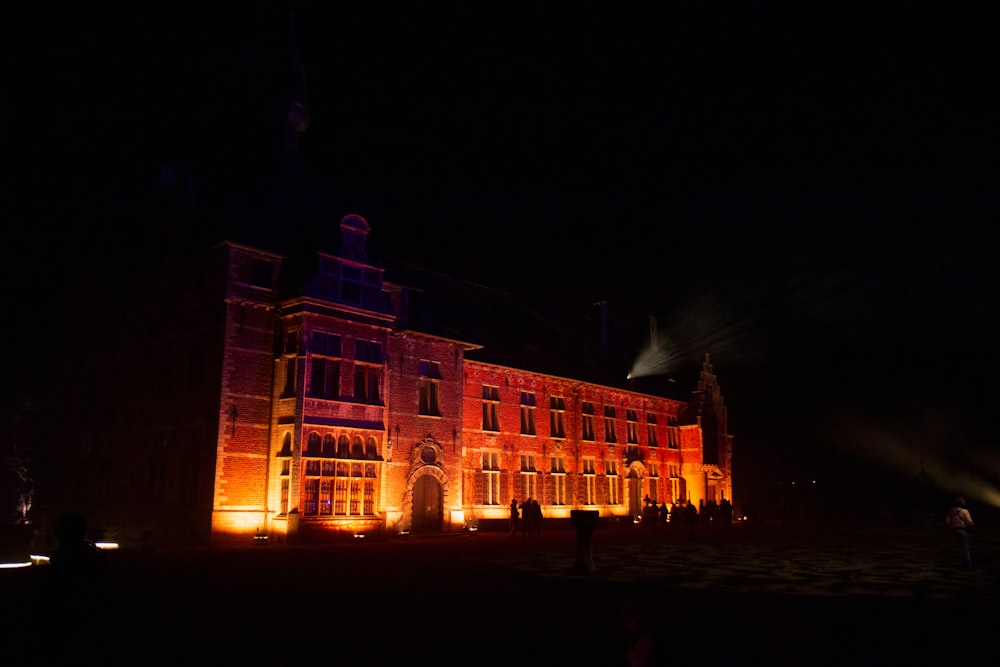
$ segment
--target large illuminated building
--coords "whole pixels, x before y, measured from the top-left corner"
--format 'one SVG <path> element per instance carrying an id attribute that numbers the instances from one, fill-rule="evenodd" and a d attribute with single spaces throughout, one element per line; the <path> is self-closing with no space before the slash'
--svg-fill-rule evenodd
<path id="1" fill-rule="evenodd" d="M 571 509 L 594 509 L 604 517 L 634 518 L 648 497 L 659 502 L 732 500 L 731 443 L 723 398 L 707 355 L 694 391 L 684 400 L 637 389 L 619 365 L 603 376 L 593 373 L 602 351 L 566 356 L 567 340 L 539 345 L 537 317 L 525 319 L 502 293 L 369 257 L 367 221 L 357 215 L 319 220 L 328 237 L 295 233 L 304 188 L 297 145 L 309 121 L 299 65 L 284 138 L 285 160 L 278 201 L 286 210 L 261 207 L 259 224 L 286 244 L 243 238 L 217 243 L 191 242 L 198 221 L 183 204 L 183 175 L 165 171 L 166 197 L 152 208 L 161 217 L 143 222 L 153 234 L 133 247 L 106 283 L 75 279 L 60 348 L 50 351 L 54 360 L 38 477 L 42 482 L 35 509 L 43 518 L 74 510 L 125 546 L 149 541 L 166 544 L 238 541 L 264 535 L 277 541 L 371 534 L 456 531 L 506 520 L 510 501 L 537 498 L 547 519 L 568 521 Z"/>
<path id="2" fill-rule="evenodd" d="M 262 533 L 279 542 L 351 535 L 458 531 L 507 518 L 511 499 L 537 498 L 548 520 L 569 519 L 571 509 L 594 509 L 603 517 L 635 518 L 647 497 L 658 502 L 732 500 L 731 443 L 722 396 L 707 355 L 690 401 L 634 391 L 625 380 L 617 387 L 495 362 L 488 345 L 417 326 L 416 305 L 435 298 L 414 285 L 391 280 L 366 252 L 367 221 L 350 214 L 339 221 L 339 247 L 314 252 L 305 271 L 292 270 L 290 257 L 227 241 L 87 307 L 88 320 L 73 335 L 56 388 L 62 399 L 51 430 L 44 507 L 50 512 L 78 510 L 120 542 L 197 543 L 248 540 Z"/>

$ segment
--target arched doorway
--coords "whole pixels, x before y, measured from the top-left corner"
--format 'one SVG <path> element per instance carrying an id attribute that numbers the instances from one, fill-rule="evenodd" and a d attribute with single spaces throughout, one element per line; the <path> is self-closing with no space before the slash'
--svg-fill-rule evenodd
<path id="1" fill-rule="evenodd" d="M 628 488 L 628 502 L 630 518 L 634 520 L 638 516 L 642 516 L 643 512 L 642 497 L 642 480 L 637 472 L 634 468 L 629 471 L 627 478 Z"/>
<path id="2" fill-rule="evenodd" d="M 412 529 L 414 533 L 440 532 L 442 528 L 442 488 L 440 482 L 432 475 L 426 474 L 417 479 L 413 487 L 412 516 Z"/>

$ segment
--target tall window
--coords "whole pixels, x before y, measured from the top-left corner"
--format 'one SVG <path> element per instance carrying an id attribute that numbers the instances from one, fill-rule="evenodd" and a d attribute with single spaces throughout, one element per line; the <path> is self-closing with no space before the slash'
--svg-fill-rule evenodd
<path id="1" fill-rule="evenodd" d="M 615 430 L 616 410 L 614 406 L 609 405 L 605 405 L 604 410 L 605 441 L 609 443 L 616 443 L 617 439 Z"/>
<path id="2" fill-rule="evenodd" d="M 625 411 L 625 437 L 627 442 L 631 445 L 639 445 L 639 413 L 631 409 Z"/>
<path id="3" fill-rule="evenodd" d="M 316 515 L 318 511 L 318 504 L 319 486 L 320 480 L 317 478 L 311 478 L 306 480 L 305 489 L 305 504 L 304 513 L 308 515 Z"/>
<path id="4" fill-rule="evenodd" d="M 658 443 L 656 427 L 657 426 L 656 415 L 653 413 L 647 413 L 646 419 L 647 423 L 647 443 L 649 447 L 658 447 Z"/>
<path id="5" fill-rule="evenodd" d="M 524 435 L 536 435 L 535 420 L 536 398 L 534 392 L 520 392 L 520 406 L 521 428 L 520 433 Z"/>
<path id="6" fill-rule="evenodd" d="M 680 499 L 680 485 L 679 466 L 673 465 L 669 465 L 669 478 L 672 502 L 675 502 Z"/>
<path id="7" fill-rule="evenodd" d="M 375 513 L 375 487 L 376 479 L 375 464 L 365 464 L 365 476 L 363 488 L 363 515 L 370 516 Z"/>
<path id="8" fill-rule="evenodd" d="M 519 458 L 521 459 L 522 495 L 526 498 L 537 498 L 537 471 L 535 467 L 535 455 L 523 455 Z"/>
<path id="9" fill-rule="evenodd" d="M 320 498 L 319 511 L 320 515 L 328 515 L 332 514 L 332 488 L 333 480 L 323 478 L 320 483 Z"/>
<path id="10" fill-rule="evenodd" d="M 627 427 L 627 444 L 638 444 L 638 415 L 636 410 L 632 409 L 626 409 Z"/>
<path id="11" fill-rule="evenodd" d="M 582 461 L 583 467 L 584 489 L 584 501 L 586 505 L 592 505 L 596 504 L 596 499 L 595 482 L 596 478 L 595 467 L 595 459 L 589 458 Z"/>
<path id="12" fill-rule="evenodd" d="M 660 482 L 658 472 L 658 463 L 649 462 L 648 466 L 649 496 L 655 501 L 659 500 Z"/>
<path id="13" fill-rule="evenodd" d="M 620 504 L 619 489 L 619 480 L 617 470 L 617 462 L 613 460 L 611 461 L 606 461 L 606 471 L 608 482 L 609 504 Z"/>
<path id="14" fill-rule="evenodd" d="M 346 265 L 341 265 L 341 298 L 344 302 L 358 304 L 361 302 L 362 285 L 362 270 L 358 267 Z"/>
<path id="15" fill-rule="evenodd" d="M 321 332 L 313 332 L 310 342 L 310 351 L 311 359 L 309 388 L 308 395 L 315 398 L 332 399 L 339 399 L 340 391 L 341 345 L 340 336 Z"/>
<path id="16" fill-rule="evenodd" d="M 282 354 L 285 375 L 284 382 L 281 397 L 293 397 L 295 393 L 295 384 L 297 364 L 298 344 L 298 331 L 288 331 L 285 335 Z"/>
<path id="17" fill-rule="evenodd" d="M 499 387 L 484 385 L 482 388 L 483 412 L 482 429 L 486 431 L 500 431 L 499 420 Z"/>
<path id="18" fill-rule="evenodd" d="M 582 414 L 581 439 L 585 441 L 595 441 L 594 424 L 594 406 L 592 402 L 582 402 Z"/>
<path id="19" fill-rule="evenodd" d="M 482 451 L 482 468 L 484 476 L 484 492 L 482 504 L 489 505 L 496 505 L 500 503 L 500 480 L 499 453 L 494 451 Z"/>
<path id="20" fill-rule="evenodd" d="M 418 410 L 420 415 L 440 416 L 439 397 L 441 376 L 439 362 L 425 361 L 421 360 L 419 364 L 419 403 Z"/>
<path id="21" fill-rule="evenodd" d="M 672 449 L 678 449 L 680 441 L 679 430 L 677 423 L 677 419 L 674 417 L 668 417 L 668 447 Z"/>
<path id="22" fill-rule="evenodd" d="M 355 345 L 354 376 L 354 401 L 376 405 L 381 404 L 379 385 L 382 367 L 382 347 L 380 343 L 374 341 L 356 340 Z"/>
<path id="23" fill-rule="evenodd" d="M 552 396 L 550 399 L 550 437 L 557 438 L 565 438 L 565 398 L 560 396 Z"/>
<path id="24" fill-rule="evenodd" d="M 552 504 L 557 505 L 562 505 L 566 504 L 566 481 L 565 456 L 553 456 L 550 460 L 551 465 L 552 491 L 553 491 Z"/>
<path id="25" fill-rule="evenodd" d="M 349 478 L 338 476 L 335 481 L 335 514 L 343 516 L 347 514 L 347 491 Z"/>

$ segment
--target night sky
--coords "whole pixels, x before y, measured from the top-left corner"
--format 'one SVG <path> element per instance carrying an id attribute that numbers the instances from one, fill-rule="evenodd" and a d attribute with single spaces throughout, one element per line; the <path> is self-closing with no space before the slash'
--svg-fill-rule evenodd
<path id="1" fill-rule="evenodd" d="M 311 121 L 300 139 L 302 202 L 312 220 L 335 220 L 354 211 L 372 224 L 370 244 L 378 251 L 513 292 L 544 307 L 580 308 L 604 298 L 618 324 L 641 337 L 653 314 L 687 372 L 710 352 L 728 404 L 739 472 L 757 485 L 814 473 L 832 460 L 847 468 L 891 442 L 914 453 L 896 471 L 910 476 L 945 450 L 966 462 L 970 451 L 996 451 L 991 420 L 998 366 L 991 327 L 997 294 L 994 264 L 997 140 L 992 17 L 935 11 L 749 9 L 665 3 L 663 9 L 448 8 L 296 3 L 294 23 L 284 11 L 253 3 L 238 13 L 188 12 L 165 6 L 158 14 L 59 15 L 23 21 L 26 47 L 16 55 L 7 158 L 17 174 L 7 183 L 4 265 L 6 365 L 43 385 L 31 366 L 74 276 L 117 268 L 157 222 L 150 207 L 163 164 L 191 172 L 198 234 L 212 241 L 241 230 L 266 236 L 267 193 L 280 174 L 285 114 L 302 66 Z M 4 390 L 8 403 L 33 383 L 23 379 Z"/>

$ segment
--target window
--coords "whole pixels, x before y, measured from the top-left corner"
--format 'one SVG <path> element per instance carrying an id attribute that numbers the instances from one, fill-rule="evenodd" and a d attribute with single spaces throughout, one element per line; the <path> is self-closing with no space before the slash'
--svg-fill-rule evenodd
<path id="1" fill-rule="evenodd" d="M 611 443 L 616 443 L 617 441 L 615 430 L 616 410 L 614 406 L 606 405 L 604 409 L 605 437 L 606 442 Z"/>
<path id="2" fill-rule="evenodd" d="M 656 420 L 656 415 L 653 413 L 647 413 L 647 443 L 649 447 L 658 447 L 658 443 L 656 427 L 657 423 Z"/>
<path id="3" fill-rule="evenodd" d="M 347 497 L 348 479 L 339 476 L 335 481 L 335 514 L 343 516 L 347 514 Z"/>
<path id="4" fill-rule="evenodd" d="M 332 514 L 332 489 L 333 479 L 322 479 L 320 483 L 320 494 L 319 511 L 320 515 L 328 515 Z"/>
<path id="5" fill-rule="evenodd" d="M 482 468 L 484 476 L 484 490 L 482 504 L 489 505 L 496 505 L 500 503 L 500 484 L 499 453 L 494 451 L 484 451 L 482 454 Z"/>
<path id="6" fill-rule="evenodd" d="M 290 331 L 286 333 L 283 345 L 284 384 L 281 395 L 282 398 L 294 396 L 295 392 L 295 383 L 297 366 L 298 340 L 298 331 Z"/>
<path id="7" fill-rule="evenodd" d="M 680 485 L 679 466 L 675 465 L 668 466 L 671 495 L 672 502 L 675 502 L 680 499 Z"/>
<path id="8" fill-rule="evenodd" d="M 537 498 L 537 471 L 535 467 L 535 455 L 521 455 L 521 466 L 522 494 L 524 498 Z"/>
<path id="9" fill-rule="evenodd" d="M 378 469 L 375 463 L 352 463 L 345 461 L 325 460 L 325 461 L 306 461 L 306 502 L 304 511 L 305 515 L 370 516 L 375 514 L 375 491 L 377 487 Z M 347 435 L 340 437 L 340 442 L 348 442 Z M 285 492 L 285 481 L 281 491 Z M 360 437 L 355 439 L 360 442 Z"/>
<path id="10" fill-rule="evenodd" d="M 584 502 L 587 506 L 596 504 L 595 480 L 596 480 L 595 469 L 595 460 L 591 458 L 582 460 L 583 466 L 584 490 Z"/>
<path id="11" fill-rule="evenodd" d="M 362 280 L 362 272 L 360 268 L 353 266 L 345 265 L 341 265 L 340 280 L 340 299 L 346 303 L 361 304 Z"/>
<path id="12" fill-rule="evenodd" d="M 357 340 L 355 343 L 355 361 L 376 364 L 382 364 L 382 347 L 381 343 L 375 341 Z"/>
<path id="13" fill-rule="evenodd" d="M 668 417 L 668 447 L 672 449 L 678 449 L 680 441 L 679 432 L 679 428 L 677 424 L 677 419 L 674 417 Z"/>
<path id="14" fill-rule="evenodd" d="M 535 420 L 536 398 L 534 392 L 520 392 L 520 404 L 521 428 L 520 433 L 523 435 L 536 435 Z"/>
<path id="15" fill-rule="evenodd" d="M 323 332 L 313 332 L 310 347 L 310 351 L 315 355 L 339 358 L 341 357 L 341 340 L 340 336 Z"/>
<path id="16" fill-rule="evenodd" d="M 364 458 L 370 460 L 376 460 L 380 458 L 378 452 L 377 442 L 374 437 L 368 437 L 365 443 L 365 449 Z"/>
<path id="17" fill-rule="evenodd" d="M 482 429 L 488 431 L 500 431 L 499 421 L 498 417 L 499 413 L 499 387 L 483 385 L 482 389 L 483 411 Z"/>
<path id="18" fill-rule="evenodd" d="M 269 261 L 258 259 L 253 259 L 251 267 L 250 284 L 254 286 L 266 288 L 271 288 L 272 282 L 272 267 Z"/>
<path id="19" fill-rule="evenodd" d="M 369 516 L 374 514 L 374 510 L 375 484 L 373 480 L 365 478 L 363 486 L 363 514 Z"/>
<path id="20" fill-rule="evenodd" d="M 419 396 L 418 415 L 440 416 L 439 401 L 439 396 L 441 376 L 438 362 L 426 361 L 421 360 L 419 364 Z"/>
<path id="21" fill-rule="evenodd" d="M 382 367 L 382 347 L 380 343 L 372 341 L 357 340 L 355 344 L 354 375 L 354 401 L 376 405 L 381 404 L 379 386 Z"/>
<path id="22" fill-rule="evenodd" d="M 318 510 L 319 478 L 306 479 L 305 507 L 303 512 L 308 515 L 316 515 Z"/>
<path id="23" fill-rule="evenodd" d="M 309 396 L 314 398 L 333 399 L 339 398 L 340 392 L 340 368 L 341 364 L 340 337 L 336 335 L 320 332 L 314 332 L 311 337 L 310 350 L 311 355 Z"/>
<path id="24" fill-rule="evenodd" d="M 582 402 L 582 418 L 581 439 L 585 441 L 595 441 L 594 428 L 594 407 L 592 402 Z"/>
<path id="25" fill-rule="evenodd" d="M 655 463 L 648 463 L 648 470 L 649 494 L 652 500 L 657 501 L 660 497 L 660 482 L 658 472 L 658 465 Z"/>
<path id="26" fill-rule="evenodd" d="M 561 456 L 553 456 L 550 460 L 550 469 L 553 482 L 552 487 L 552 505 L 566 505 L 566 480 L 565 457 Z"/>
<path id="27" fill-rule="evenodd" d="M 319 456 L 321 453 L 321 436 L 317 433 L 314 432 L 309 434 L 307 441 L 306 455 L 311 456 Z"/>
<path id="28" fill-rule="evenodd" d="M 294 355 L 298 354 L 298 331 L 294 330 L 287 331 L 284 339 L 283 352 L 284 355 Z"/>
<path id="29" fill-rule="evenodd" d="M 627 443 L 632 444 L 638 444 L 638 418 L 637 411 L 633 409 L 626 409 L 627 429 Z"/>
<path id="30" fill-rule="evenodd" d="M 280 506 L 279 511 L 281 515 L 287 515 L 288 511 L 289 489 L 289 480 L 284 479 L 281 481 L 280 500 Z"/>
<path id="31" fill-rule="evenodd" d="M 619 480 L 617 472 L 617 461 L 606 461 L 606 472 L 608 480 L 608 500 L 609 504 L 620 504 L 619 489 Z"/>
<path id="32" fill-rule="evenodd" d="M 336 456 L 340 458 L 350 458 L 350 442 L 348 436 L 342 434 L 338 439 Z"/>
<path id="33" fill-rule="evenodd" d="M 550 437 L 557 438 L 565 438 L 565 398 L 560 396 L 552 396 L 550 399 Z"/>

